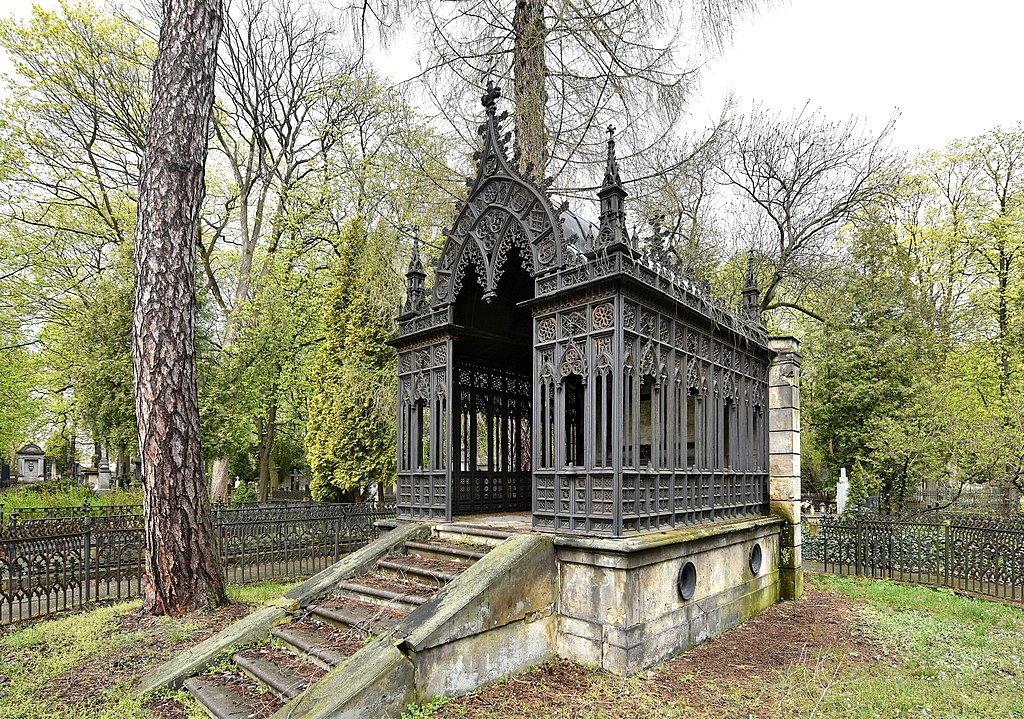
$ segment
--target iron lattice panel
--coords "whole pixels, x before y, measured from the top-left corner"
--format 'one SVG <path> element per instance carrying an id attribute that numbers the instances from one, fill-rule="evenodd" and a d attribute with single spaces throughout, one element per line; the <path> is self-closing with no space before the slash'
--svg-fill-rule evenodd
<path id="1" fill-rule="evenodd" d="M 454 515 L 500 511 L 521 511 L 530 509 L 532 492 L 531 409 L 531 381 L 529 377 L 510 372 L 469 365 L 459 365 L 454 372 L 455 421 L 453 430 L 452 497 Z"/>
<path id="2" fill-rule="evenodd" d="M 945 518 L 940 515 L 928 521 L 911 521 L 880 517 L 858 520 L 824 519 L 815 524 L 804 521 L 803 557 L 806 561 L 819 563 L 824 571 L 842 575 L 858 575 L 946 587 L 1012 601 L 1024 601 L 1024 526 L 1018 521 L 961 517 Z"/>
<path id="3" fill-rule="evenodd" d="M 421 519 L 444 518 L 446 514 L 447 476 L 444 471 L 429 473 L 400 473 L 398 479 L 398 490 L 396 504 L 399 516 Z"/>

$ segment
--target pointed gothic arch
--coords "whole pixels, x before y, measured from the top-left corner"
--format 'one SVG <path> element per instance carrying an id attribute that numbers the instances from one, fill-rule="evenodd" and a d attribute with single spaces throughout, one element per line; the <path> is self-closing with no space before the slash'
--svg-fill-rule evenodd
<path id="1" fill-rule="evenodd" d="M 545 192 L 519 173 L 507 156 L 507 136 L 501 136 L 500 125 L 504 115 L 496 117 L 493 99 L 487 106 L 487 120 L 481 128 L 483 147 L 477 155 L 477 171 L 466 201 L 459 207 L 455 221 L 449 231 L 437 265 L 434 284 L 434 306 L 438 307 L 453 303 L 461 288 L 468 262 L 473 261 L 477 267 L 477 280 L 483 288 L 485 298 L 493 295 L 502 276 L 511 246 L 518 246 L 524 267 L 532 277 L 545 270 L 561 266 L 563 262 L 564 244 L 559 216 Z"/>

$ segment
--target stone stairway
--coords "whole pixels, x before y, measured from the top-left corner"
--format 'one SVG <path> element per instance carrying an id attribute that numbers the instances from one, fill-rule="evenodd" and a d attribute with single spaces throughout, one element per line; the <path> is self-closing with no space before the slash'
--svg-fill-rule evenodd
<path id="1" fill-rule="evenodd" d="M 479 534 L 475 528 L 435 530 L 431 537 L 408 540 L 373 563 L 367 571 L 335 583 L 332 594 L 290 611 L 282 623 L 272 627 L 267 638 L 231 655 L 229 664 L 187 679 L 184 684 L 210 716 L 219 719 L 260 719 L 270 716 L 344 662 L 374 638 L 391 631 L 507 536 Z"/>

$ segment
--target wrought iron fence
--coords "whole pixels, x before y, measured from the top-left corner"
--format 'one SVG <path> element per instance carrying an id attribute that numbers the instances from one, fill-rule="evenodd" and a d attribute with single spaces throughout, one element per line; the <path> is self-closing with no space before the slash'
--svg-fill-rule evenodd
<path id="1" fill-rule="evenodd" d="M 310 575 L 328 566 L 343 555 L 377 538 L 380 532 L 375 522 L 395 517 L 394 504 L 365 503 L 353 504 L 326 504 L 304 503 L 295 505 L 279 505 L 233 508 L 218 508 L 214 510 L 214 526 L 225 576 L 230 583 L 247 583 L 282 577 Z"/>
<path id="2" fill-rule="evenodd" d="M 86 516 L 101 517 L 111 515 L 142 514 L 142 504 L 106 505 L 94 505 L 87 500 L 80 505 L 68 506 L 5 507 L 0 503 L 0 523 L 7 525 L 19 525 L 31 520 L 42 519 L 81 518 Z M 211 506 L 213 510 L 222 510 L 240 508 L 250 509 L 257 508 L 303 508 L 318 505 L 310 500 L 307 493 L 305 500 L 297 497 L 290 501 L 248 502 L 237 507 L 228 503 L 215 503 Z"/>
<path id="3" fill-rule="evenodd" d="M 76 516 L 62 511 L 63 516 L 37 516 L 26 519 L 18 518 L 0 529 L 0 623 L 7 623 L 84 605 L 99 599 L 124 599 L 140 595 L 144 584 L 144 538 L 141 513 L 82 513 Z M 228 583 L 244 583 L 306 576 L 322 570 L 347 553 L 377 538 L 381 532 L 375 523 L 396 516 L 393 503 L 326 504 L 304 503 L 297 505 L 276 504 L 236 508 L 214 507 L 212 517 L 217 550 Z"/>
<path id="4" fill-rule="evenodd" d="M 953 517 L 939 515 L 909 520 L 891 518 L 823 519 L 817 522 L 804 522 L 802 545 L 804 561 L 811 567 L 828 573 L 890 579 L 965 591 L 997 599 L 1024 602 L 1024 521 L 1009 518 Z"/>

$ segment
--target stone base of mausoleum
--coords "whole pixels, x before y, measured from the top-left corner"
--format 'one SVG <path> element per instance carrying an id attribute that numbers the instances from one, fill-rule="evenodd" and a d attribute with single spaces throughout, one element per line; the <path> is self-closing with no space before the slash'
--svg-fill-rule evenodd
<path id="1" fill-rule="evenodd" d="M 556 653 L 575 662 L 597 666 L 620 675 L 629 675 L 663 661 L 674 654 L 732 628 L 776 602 L 782 597 L 779 564 L 781 519 L 766 517 L 628 538 L 614 539 L 556 535 L 554 539 L 558 589 L 556 603 Z M 684 578 L 684 568 L 692 562 L 694 572 Z M 760 566 L 751 561 L 759 546 Z"/>

